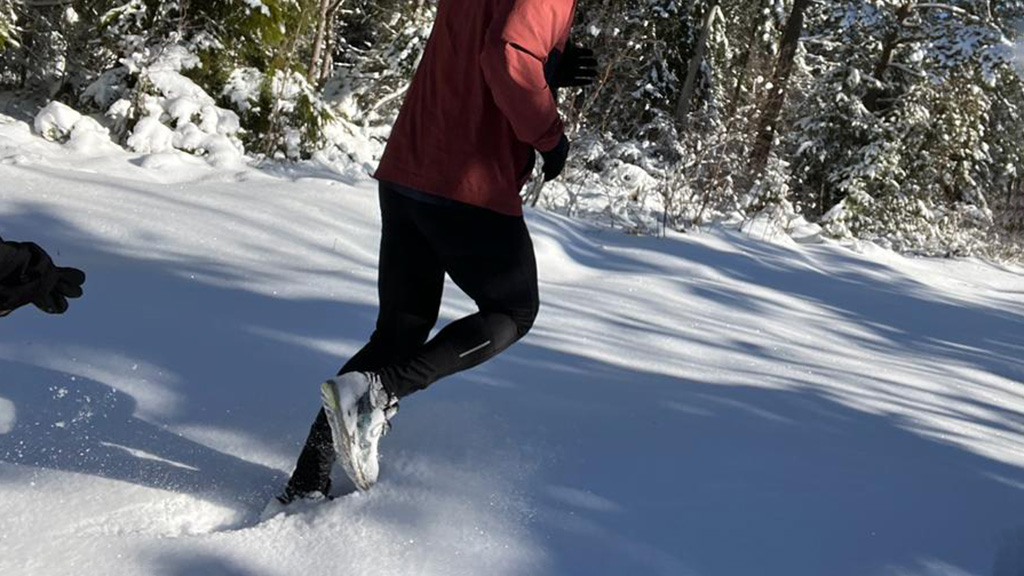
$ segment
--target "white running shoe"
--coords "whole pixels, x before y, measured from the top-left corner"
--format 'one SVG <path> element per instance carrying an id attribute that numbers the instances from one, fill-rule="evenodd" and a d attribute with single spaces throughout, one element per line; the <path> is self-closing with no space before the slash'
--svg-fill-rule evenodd
<path id="1" fill-rule="evenodd" d="M 390 426 L 389 421 L 397 411 L 397 400 L 385 390 L 379 376 L 371 372 L 350 372 L 325 381 L 321 386 L 322 403 L 332 432 L 333 444 L 339 463 L 358 489 L 366 491 L 377 481 L 379 470 L 379 460 L 378 446 L 380 438 L 386 434 Z"/>

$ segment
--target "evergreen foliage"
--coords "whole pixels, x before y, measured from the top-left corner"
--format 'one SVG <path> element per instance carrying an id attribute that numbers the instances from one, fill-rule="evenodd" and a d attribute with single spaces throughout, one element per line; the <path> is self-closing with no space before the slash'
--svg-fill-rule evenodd
<path id="1" fill-rule="evenodd" d="M 785 229 L 816 222 L 834 237 L 871 239 L 900 250 L 937 254 L 989 253 L 1019 244 L 1024 228 L 1024 67 L 1020 64 L 1024 0 L 946 0 L 940 3 L 910 0 L 680 0 L 584 0 L 579 3 L 574 38 L 597 49 L 601 74 L 592 88 L 561 91 L 560 102 L 575 147 L 568 178 L 546 188 L 540 205 L 570 213 L 588 215 L 640 233 L 668 226 L 683 229 L 716 221 L 737 224 L 767 215 Z M 0 85 L 43 102 L 54 99 L 100 116 L 125 146 L 149 151 L 163 143 L 211 157 L 231 146 L 257 156 L 298 160 L 328 147 L 353 148 L 332 139 L 338 125 L 385 139 L 431 31 L 435 4 L 422 0 L 73 0 L 62 2 L 0 1 Z M 798 32 L 795 50 L 786 29 Z M 781 69 L 784 91 L 774 85 Z M 806 7 L 795 21 L 794 6 Z"/>
<path id="2" fill-rule="evenodd" d="M 16 44 L 16 39 L 17 23 L 12 0 L 0 0 L 0 50 L 3 50 L 9 46 Z"/>

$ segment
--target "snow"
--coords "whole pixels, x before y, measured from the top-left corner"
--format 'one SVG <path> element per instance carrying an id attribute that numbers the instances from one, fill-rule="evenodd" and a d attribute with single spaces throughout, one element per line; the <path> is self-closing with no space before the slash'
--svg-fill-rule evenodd
<path id="1" fill-rule="evenodd" d="M 241 67 L 232 71 L 224 89 L 224 94 L 238 110 L 245 112 L 251 108 L 253 103 L 258 100 L 261 86 L 264 76 L 262 72 L 255 68 L 249 67 Z"/>
<path id="2" fill-rule="evenodd" d="M 175 136 L 175 132 L 160 122 L 158 118 L 153 116 L 146 116 L 137 122 L 127 140 L 128 148 L 136 152 L 146 153 L 153 152 L 162 152 L 173 149 L 173 144 Z"/>
<path id="3" fill-rule="evenodd" d="M 218 107 L 214 98 L 181 72 L 201 66 L 200 58 L 184 46 L 170 45 L 136 53 L 123 60 L 124 66 L 108 71 L 86 89 L 82 99 L 106 108 L 106 122 L 119 134 L 126 132 L 131 120 L 137 119 L 124 141 L 131 151 L 141 153 L 161 153 L 177 149 L 205 157 L 212 165 L 225 168 L 244 165 L 244 148 L 238 137 L 241 127 L 240 119 L 234 111 Z M 36 120 L 36 131 L 50 139 L 62 140 L 69 129 L 64 126 L 81 114 L 55 101 L 42 110 Z M 138 74 L 146 88 L 131 99 L 125 97 L 125 80 L 130 74 Z M 134 101 L 138 101 L 139 109 L 135 109 Z"/>
<path id="4" fill-rule="evenodd" d="M 17 411 L 15 405 L 8 400 L 0 398 L 0 434 L 7 434 L 11 432 L 17 422 Z"/>
<path id="5" fill-rule="evenodd" d="M 1013 55 L 1016 68 L 1022 80 L 1024 80 L 1024 39 L 1017 41 L 1013 49 Z"/>
<path id="6" fill-rule="evenodd" d="M 77 122 L 82 118 L 82 114 L 64 104 L 57 101 L 52 101 L 37 113 L 34 123 L 34 128 L 37 133 L 47 139 L 60 141 L 66 139 Z"/>
<path id="7" fill-rule="evenodd" d="M 68 150 L 83 156 L 97 156 L 120 152 L 119 148 L 110 138 L 109 131 L 93 118 L 82 114 L 59 102 L 53 101 L 39 111 L 34 120 L 33 125 L 36 133 L 48 140 L 65 142 Z"/>
<path id="8" fill-rule="evenodd" d="M 252 12 L 259 12 L 265 16 L 269 17 L 271 13 L 269 7 L 261 0 L 242 0 L 243 3 L 247 5 Z"/>
<path id="9" fill-rule="evenodd" d="M 711 229 L 701 234 L 634 238 L 544 212 L 528 212 L 541 276 L 542 309 L 533 333 L 499 358 L 407 399 L 383 443 L 381 482 L 369 493 L 345 495 L 347 482 L 337 476 L 337 500 L 259 523 L 259 513 L 291 469 L 317 407 L 319 383 L 360 347 L 374 326 L 378 218 L 375 185 L 344 166 L 216 166 L 183 152 L 90 154 L 35 136 L 27 124 L 0 117 L 0 236 L 39 242 L 61 263 L 87 270 L 86 294 L 61 318 L 23 308 L 0 322 L 0 574 L 59 576 L 88 574 L 233 575 L 418 574 L 906 575 L 1015 573 L 1024 541 L 1024 304 L 1024 270 L 969 260 L 909 259 L 869 244 L 769 242 L 770 222 L 755 220 L 744 230 Z M 441 324 L 473 310 L 472 302 L 448 285 Z"/>

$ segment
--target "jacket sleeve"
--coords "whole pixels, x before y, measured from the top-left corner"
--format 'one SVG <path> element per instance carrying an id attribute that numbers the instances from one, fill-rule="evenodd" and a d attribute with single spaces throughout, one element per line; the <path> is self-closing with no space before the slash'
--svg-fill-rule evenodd
<path id="1" fill-rule="evenodd" d="M 484 76 L 495 101 L 510 123 L 519 140 L 541 151 L 549 151 L 558 144 L 564 130 L 554 97 L 548 87 L 544 72 L 544 65 L 549 53 L 560 44 L 571 23 L 573 8 L 572 0 L 510 0 L 509 8 L 498 12 L 486 35 L 480 61 Z"/>

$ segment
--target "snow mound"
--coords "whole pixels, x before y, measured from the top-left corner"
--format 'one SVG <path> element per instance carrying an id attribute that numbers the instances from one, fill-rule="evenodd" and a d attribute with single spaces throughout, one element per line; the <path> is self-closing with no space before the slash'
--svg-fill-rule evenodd
<path id="1" fill-rule="evenodd" d="M 155 116 L 148 116 L 138 121 L 138 122 L 127 140 L 128 147 L 133 151 L 142 153 L 163 152 L 172 149 L 175 136 L 175 132 L 166 126 Z"/>
<path id="2" fill-rule="evenodd" d="M 741 232 L 749 236 L 758 240 L 775 244 L 787 246 L 795 246 L 796 242 L 787 233 L 782 221 L 778 216 L 769 211 L 764 211 L 743 222 L 740 228 Z"/>
<path id="3" fill-rule="evenodd" d="M 37 133 L 48 140 L 62 142 L 67 140 L 75 124 L 83 117 L 81 113 L 58 101 L 52 101 L 37 114 L 34 121 L 34 128 Z"/>
<path id="4" fill-rule="evenodd" d="M 217 106 L 215 99 L 182 72 L 200 66 L 199 58 L 183 46 L 168 46 L 135 54 L 125 61 L 124 67 L 103 76 L 87 89 L 85 95 L 98 105 L 106 105 L 106 115 L 116 131 L 126 135 L 125 144 L 133 152 L 148 154 L 179 150 L 204 157 L 214 166 L 233 167 L 244 164 L 244 147 L 238 136 L 242 123 L 234 111 Z M 135 98 L 123 91 L 124 79 L 131 74 L 140 78 Z M 128 129 L 133 119 L 137 121 Z"/>
<path id="5" fill-rule="evenodd" d="M 47 140 L 63 143 L 72 151 L 88 156 L 97 156 L 107 154 L 116 149 L 116 145 L 111 140 L 109 130 L 91 117 L 82 114 L 70 107 L 58 101 L 52 101 L 36 115 L 33 125 L 35 132 Z"/>
<path id="6" fill-rule="evenodd" d="M 809 222 L 802 216 L 796 215 L 790 221 L 787 227 L 790 237 L 799 244 L 816 244 L 824 242 L 823 234 L 824 234 L 823 228 L 818 224 Z"/>

